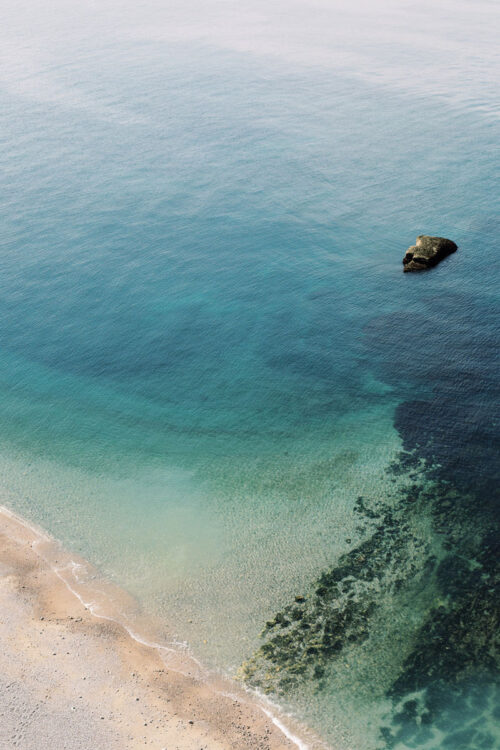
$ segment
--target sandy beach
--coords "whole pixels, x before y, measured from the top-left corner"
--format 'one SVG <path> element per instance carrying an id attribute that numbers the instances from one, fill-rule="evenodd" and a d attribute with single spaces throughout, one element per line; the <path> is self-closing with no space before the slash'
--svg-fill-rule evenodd
<path id="1" fill-rule="evenodd" d="M 270 750 L 321 747 L 316 741 L 304 743 L 295 736 L 298 729 L 281 726 L 281 720 L 265 713 L 270 710 L 228 680 L 208 678 L 204 670 L 186 655 L 165 651 L 140 642 L 129 634 L 123 624 L 95 614 L 95 607 L 85 606 L 85 588 L 73 592 L 63 574 L 72 560 L 54 541 L 3 508 L 0 517 L 0 749 L 41 750 L 45 748 L 79 750 L 121 750 L 148 747 L 160 750 L 219 750 L 234 749 Z M 117 612 L 127 604 L 117 602 L 115 591 L 114 606 Z"/>

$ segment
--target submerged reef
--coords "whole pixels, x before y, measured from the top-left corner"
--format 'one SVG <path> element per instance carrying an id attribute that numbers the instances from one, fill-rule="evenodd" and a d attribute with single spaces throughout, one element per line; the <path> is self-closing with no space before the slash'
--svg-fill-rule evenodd
<path id="1" fill-rule="evenodd" d="M 435 449 L 444 447 L 439 435 L 452 437 L 437 417 L 420 431 L 418 448 L 403 451 L 387 470 L 388 483 L 395 487 L 382 498 L 359 497 L 355 507 L 362 540 L 320 575 L 308 590 L 300 593 L 265 624 L 260 648 L 240 668 L 240 677 L 263 692 L 285 697 L 306 688 L 319 693 L 343 682 L 346 664 L 359 672 L 349 688 L 365 680 L 367 692 L 393 706 L 380 720 L 378 748 L 426 747 L 444 733 L 444 747 L 467 750 L 500 747 L 487 728 L 484 710 L 497 711 L 500 686 L 500 528 L 490 450 L 483 451 L 484 465 L 478 463 L 476 450 L 467 454 L 463 442 L 456 441 L 456 451 L 441 462 L 429 463 Z M 408 447 L 413 441 L 415 402 L 408 402 L 398 411 L 397 422 Z M 362 662 L 376 661 L 376 674 L 365 670 Z M 387 664 L 377 656 L 378 649 L 388 655 Z M 452 483 L 449 478 L 458 462 L 460 466 Z M 447 425 L 449 416 L 444 409 L 440 416 Z"/>
<path id="2" fill-rule="evenodd" d="M 400 673 L 386 694 L 394 704 L 394 714 L 381 729 L 383 748 L 424 746 L 431 736 L 431 727 L 445 733 L 444 747 L 467 750 L 500 748 L 500 740 L 489 732 L 487 712 L 491 712 L 490 725 L 498 724 L 498 707 L 500 699 L 500 533 L 498 463 L 494 455 L 496 421 L 493 409 L 482 410 L 470 420 L 471 404 L 464 399 L 462 405 L 451 399 L 442 402 L 438 410 L 434 403 L 407 402 L 399 407 L 396 422 L 407 446 L 414 445 L 418 434 L 418 455 L 428 457 L 442 455 L 441 461 L 427 471 L 437 487 L 431 505 L 433 533 L 441 537 L 445 554 L 433 572 L 439 598 L 415 634 L 413 648 L 402 663 Z M 421 419 L 414 420 L 417 409 Z"/>
<path id="3" fill-rule="evenodd" d="M 385 598 L 395 595 L 409 583 L 414 588 L 422 585 L 435 566 L 435 559 L 428 542 L 424 529 L 413 523 L 408 507 L 413 511 L 427 500 L 425 492 L 411 480 L 403 491 L 396 492 L 384 501 L 369 502 L 365 497 L 358 497 L 355 508 L 359 518 L 363 540 L 347 553 L 342 555 L 336 564 L 321 574 L 309 591 L 300 594 L 266 623 L 262 635 L 264 643 L 240 669 L 240 676 L 248 682 L 266 692 L 282 693 L 299 686 L 305 680 L 316 680 L 320 688 L 323 678 L 345 648 L 365 641 L 370 635 L 370 623 Z"/>
<path id="4" fill-rule="evenodd" d="M 458 727 L 481 680 L 486 691 L 494 690 L 500 665 L 499 631 L 500 555 L 498 527 L 493 528 L 487 506 L 477 509 L 478 495 L 463 492 L 439 477 L 440 467 L 428 467 L 416 452 L 405 452 L 386 470 L 396 487 L 383 500 L 358 497 L 355 510 L 359 516 L 362 541 L 321 574 L 308 591 L 304 591 L 265 624 L 260 648 L 240 667 L 239 677 L 268 694 L 284 697 L 307 686 L 317 692 L 326 689 L 336 669 L 343 670 L 345 658 L 352 662 L 353 647 L 365 646 L 365 657 L 380 647 L 380 627 L 385 621 L 390 639 L 393 612 L 404 612 L 408 602 L 421 602 L 408 616 L 409 621 L 420 607 L 422 616 L 406 629 L 406 649 L 402 647 L 399 665 L 389 667 L 384 694 L 394 707 L 381 724 L 379 748 L 422 747 L 430 738 L 436 721 L 442 729 L 454 723 Z M 461 744 L 457 733 L 452 748 L 474 748 L 475 744 Z M 494 747 L 484 734 L 481 747 Z M 480 741 L 477 726 L 471 736 Z"/>
<path id="5" fill-rule="evenodd" d="M 415 245 L 409 247 L 403 259 L 404 272 L 425 270 L 436 265 L 446 257 L 457 250 L 457 246 L 453 241 L 446 238 L 423 235 L 417 237 Z"/>

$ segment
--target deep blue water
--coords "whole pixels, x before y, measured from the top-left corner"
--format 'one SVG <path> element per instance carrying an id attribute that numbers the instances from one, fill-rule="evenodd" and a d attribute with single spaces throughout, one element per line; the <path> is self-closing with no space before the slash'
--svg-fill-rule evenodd
<path id="1" fill-rule="evenodd" d="M 455 626 L 474 581 L 468 574 L 479 566 L 486 589 L 477 609 L 486 610 L 498 578 L 492 547 L 499 512 L 495 500 L 498 386 L 498 125 L 491 79 L 481 85 L 468 56 L 454 57 L 446 76 L 442 48 L 432 77 L 432 54 L 422 52 L 420 80 L 412 58 L 397 57 L 399 26 L 389 27 L 379 69 L 315 58 L 315 40 L 309 40 L 312 63 L 267 49 L 233 48 L 215 34 L 213 41 L 170 36 L 121 34 L 99 16 L 76 34 L 64 10 L 62 29 L 48 30 L 40 20 L 40 39 L 18 30 L 16 43 L 0 80 L 1 135 L 0 206 L 0 400 L 2 483 L 11 506 L 40 523 L 138 596 L 145 608 L 165 616 L 167 632 L 188 641 L 201 660 L 232 672 L 257 649 L 263 624 L 370 537 L 370 527 L 360 526 L 358 496 L 402 513 L 393 484 L 405 498 L 414 468 L 389 469 L 404 449 L 428 464 L 419 479 L 430 495 L 411 515 L 412 540 L 400 538 L 404 582 L 396 588 L 397 564 L 381 587 L 374 617 L 363 610 L 369 638 L 323 656 L 321 680 L 305 676 L 277 696 L 339 747 L 465 749 L 500 747 L 500 735 L 487 709 L 499 653 L 477 643 L 486 626 L 479 614 L 462 628 Z M 401 257 L 418 233 L 449 235 L 460 250 L 428 274 L 402 274 Z M 429 641 L 451 642 L 455 666 L 468 653 L 466 675 L 448 664 L 419 673 Z M 466 30 L 450 21 L 448 44 L 465 45 Z M 454 513 L 443 513 L 443 485 L 455 492 Z M 323 7 L 329 21 L 348 33 L 345 17 Z M 389 75 L 393 53 L 409 80 Z M 423 20 L 417 7 L 407 12 L 417 31 Z M 418 52 L 418 36 L 406 39 L 407 50 Z M 478 8 L 486 20 L 495 10 L 486 2 Z M 406 695 L 418 696 L 418 708 L 404 704 Z"/>

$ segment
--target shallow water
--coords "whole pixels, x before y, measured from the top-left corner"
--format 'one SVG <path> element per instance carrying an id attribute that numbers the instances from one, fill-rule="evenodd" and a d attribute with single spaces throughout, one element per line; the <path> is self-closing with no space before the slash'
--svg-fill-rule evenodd
<path id="1" fill-rule="evenodd" d="M 472 644 L 469 670 L 458 699 L 437 674 L 421 685 L 413 664 L 439 600 L 452 610 L 472 584 L 464 573 L 453 592 L 444 592 L 440 564 L 459 553 L 493 586 L 492 555 L 477 562 L 484 535 L 499 522 L 494 500 L 498 324 L 494 272 L 497 261 L 498 52 L 493 31 L 499 14 L 492 3 L 384 4 L 375 11 L 360 4 L 294 2 L 291 6 L 157 5 L 77 9 L 60 2 L 50 16 L 33 1 L 29 11 L 6 4 L 0 79 L 1 120 L 0 394 L 2 484 L 13 508 L 40 524 L 138 597 L 144 609 L 164 617 L 166 637 L 187 641 L 202 662 L 233 673 L 259 649 L 262 626 L 298 596 L 305 596 L 313 629 L 329 617 L 312 602 L 315 582 L 371 537 L 375 511 L 405 519 L 409 528 L 382 537 L 372 555 L 399 550 L 373 582 L 361 568 L 356 601 L 374 601 L 375 614 L 364 615 L 369 634 L 321 657 L 322 679 L 304 676 L 285 690 L 272 683 L 271 692 L 339 747 L 497 748 L 500 738 L 489 715 L 480 731 L 447 706 L 493 690 L 493 661 Z M 428 275 L 401 274 L 403 252 L 420 232 L 450 235 L 460 250 Z M 426 693 L 441 707 L 436 714 L 398 706 L 408 695 Z M 427 461 L 427 471 L 397 464 L 402 448 Z M 443 481 L 460 499 L 443 522 Z M 475 642 L 484 623 L 472 620 L 456 643 Z M 413 483 L 426 488 L 428 498 L 409 506 Z M 363 496 L 368 516 L 356 503 Z"/>

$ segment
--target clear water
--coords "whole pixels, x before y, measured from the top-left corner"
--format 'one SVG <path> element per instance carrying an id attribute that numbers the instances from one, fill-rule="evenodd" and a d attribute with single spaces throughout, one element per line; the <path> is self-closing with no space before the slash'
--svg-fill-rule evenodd
<path id="1" fill-rule="evenodd" d="M 496 393 L 498 210 L 499 64 L 495 33 L 500 18 L 495 3 L 343 3 L 185 3 L 107 4 L 81 9 L 63 1 L 48 10 L 33 0 L 22 8 L 6 0 L 1 27 L 0 444 L 1 482 L 9 502 L 137 595 L 145 609 L 164 617 L 166 633 L 187 641 L 201 661 L 231 673 L 258 648 L 263 624 L 365 538 L 355 506 L 360 494 L 382 504 L 410 482 L 405 474 L 395 479 L 387 469 L 403 447 L 414 448 L 407 423 L 424 432 L 430 420 L 404 419 L 405 403 L 435 398 L 459 405 L 442 428 L 454 438 L 438 444 L 446 482 L 454 480 L 458 460 L 468 478 L 492 479 L 489 447 L 498 436 L 490 425 Z M 441 589 L 433 577 L 426 586 L 387 593 L 383 586 L 369 641 L 346 648 L 322 685 L 309 682 L 278 699 L 311 723 L 336 747 L 499 748 L 499 733 L 486 707 L 494 689 L 491 675 L 477 674 L 459 696 L 465 706 L 480 702 L 481 732 L 448 695 L 427 736 L 392 732 L 392 739 L 380 730 L 398 710 L 391 690 Z M 431 273 L 420 276 L 400 272 L 403 252 L 422 232 L 452 237 L 461 250 Z M 426 509 L 412 518 L 412 532 L 430 548 L 407 552 L 420 572 L 426 555 L 445 558 L 446 545 Z M 498 518 L 493 507 L 474 533 Z M 456 520 L 463 536 L 467 517 Z"/>

